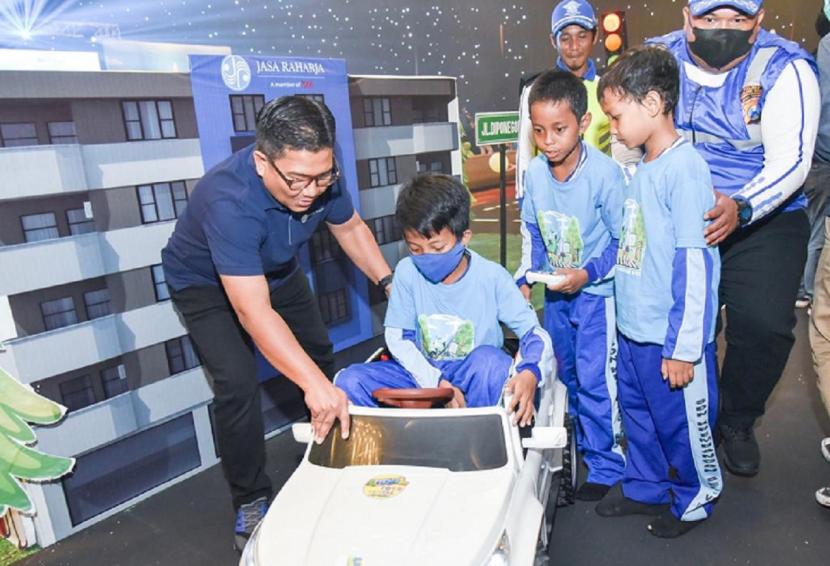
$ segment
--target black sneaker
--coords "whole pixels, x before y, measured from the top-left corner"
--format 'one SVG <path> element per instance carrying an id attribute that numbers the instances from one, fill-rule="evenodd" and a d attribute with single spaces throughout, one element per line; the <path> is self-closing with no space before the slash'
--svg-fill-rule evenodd
<path id="1" fill-rule="evenodd" d="M 671 504 L 649 504 L 635 501 L 625 497 L 616 497 L 618 498 L 605 499 L 598 504 L 595 508 L 596 513 L 603 517 L 616 517 L 632 515 L 639 515 L 656 516 L 669 510 Z"/>
<path id="2" fill-rule="evenodd" d="M 723 451 L 723 459 L 725 467 L 733 474 L 741 476 L 750 477 L 757 474 L 760 466 L 760 452 L 752 426 L 742 427 L 720 424 L 719 429 Z"/>
<path id="3" fill-rule="evenodd" d="M 678 519 L 669 511 L 660 515 L 648 524 L 647 528 L 651 534 L 660 538 L 676 538 L 683 535 L 702 523 L 704 520 L 692 521 L 682 521 Z"/>
<path id="4" fill-rule="evenodd" d="M 255 528 L 265 515 L 268 509 L 268 500 L 265 496 L 250 503 L 241 505 L 237 512 L 234 537 L 234 545 L 236 550 L 241 553 Z"/>
<path id="5" fill-rule="evenodd" d="M 603 499 L 610 489 L 611 486 L 592 482 L 585 482 L 580 486 L 575 495 L 575 499 L 582 501 L 599 501 Z"/>

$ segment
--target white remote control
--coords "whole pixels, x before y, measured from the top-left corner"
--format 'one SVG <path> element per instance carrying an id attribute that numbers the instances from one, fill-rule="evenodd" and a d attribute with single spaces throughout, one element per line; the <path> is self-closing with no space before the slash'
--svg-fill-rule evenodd
<path id="1" fill-rule="evenodd" d="M 548 273 L 529 271 L 526 274 L 526 280 L 530 283 L 534 283 L 538 282 L 547 285 L 557 285 L 565 280 L 565 276 Z"/>

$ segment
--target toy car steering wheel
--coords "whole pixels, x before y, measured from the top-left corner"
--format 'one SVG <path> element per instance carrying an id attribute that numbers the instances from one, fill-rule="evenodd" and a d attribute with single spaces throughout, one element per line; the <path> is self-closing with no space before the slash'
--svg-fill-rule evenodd
<path id="1" fill-rule="evenodd" d="M 373 397 L 379 402 L 385 405 L 401 408 L 430 408 L 437 405 L 443 406 L 453 398 L 455 392 L 450 388 L 413 388 L 407 389 L 381 388 L 376 390 L 372 393 Z"/>

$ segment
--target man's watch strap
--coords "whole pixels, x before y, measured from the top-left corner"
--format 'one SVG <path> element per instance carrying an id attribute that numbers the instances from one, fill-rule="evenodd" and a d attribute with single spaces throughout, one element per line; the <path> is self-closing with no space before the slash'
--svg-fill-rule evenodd
<path id="1" fill-rule="evenodd" d="M 393 273 L 390 273 L 378 281 L 377 286 L 382 289 L 384 289 L 392 283 L 393 279 Z"/>
<path id="2" fill-rule="evenodd" d="M 738 208 L 738 218 L 740 226 L 743 227 L 747 225 L 751 221 L 753 213 L 752 205 L 747 199 L 740 197 L 731 197 L 736 201 Z"/>

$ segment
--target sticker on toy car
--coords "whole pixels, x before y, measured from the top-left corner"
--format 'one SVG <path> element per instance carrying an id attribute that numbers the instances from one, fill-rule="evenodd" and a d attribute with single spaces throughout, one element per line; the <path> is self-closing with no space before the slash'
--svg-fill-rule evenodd
<path id="1" fill-rule="evenodd" d="M 363 487 L 363 491 L 366 496 L 377 499 L 386 499 L 394 497 L 403 492 L 409 484 L 406 478 L 400 475 L 381 475 L 369 479 Z"/>

